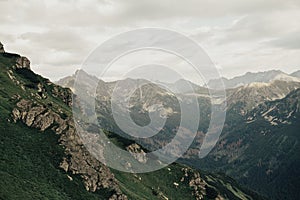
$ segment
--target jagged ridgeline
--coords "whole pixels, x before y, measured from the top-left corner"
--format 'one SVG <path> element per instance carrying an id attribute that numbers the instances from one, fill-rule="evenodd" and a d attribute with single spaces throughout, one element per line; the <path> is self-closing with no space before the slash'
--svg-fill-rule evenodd
<path id="1" fill-rule="evenodd" d="M 114 199 L 236 199 L 264 199 L 255 193 L 240 186 L 232 179 L 220 174 L 211 174 L 197 170 L 175 163 L 166 168 L 151 173 L 139 174 L 122 173 L 111 169 L 105 166 L 89 154 L 76 134 L 70 106 L 72 103 L 71 99 L 72 95 L 70 90 L 56 85 L 31 71 L 29 59 L 18 55 L 5 52 L 1 43 L 0 50 L 0 110 L 1 156 L 0 171 L 1 175 L 0 182 L 0 199 Z M 119 141 L 129 151 L 142 151 L 139 145 L 125 139 L 120 139 L 112 133 L 108 133 L 113 138 Z"/>
<path id="2" fill-rule="evenodd" d="M 179 80 L 174 83 L 169 83 L 169 88 L 182 88 L 181 93 L 176 93 L 178 99 L 169 91 L 154 85 L 142 79 L 125 79 L 120 81 L 124 85 L 128 85 L 134 81 L 148 83 L 148 86 L 141 87 L 141 92 L 137 92 L 128 107 L 124 106 L 124 110 L 130 112 L 133 119 L 137 118 L 136 122 L 142 125 L 149 123 L 148 113 L 159 110 L 152 105 L 157 104 L 164 105 L 164 112 L 160 113 L 167 118 L 166 124 L 162 131 L 154 137 L 138 142 L 148 149 L 166 144 L 176 133 L 176 127 L 181 116 L 178 107 L 178 102 L 192 102 L 191 96 L 196 96 L 199 104 L 200 113 L 196 113 L 192 110 L 189 115 L 190 120 L 194 119 L 195 114 L 201 114 L 198 132 L 192 144 L 184 156 L 179 161 L 203 170 L 222 172 L 233 177 L 240 183 L 273 199 L 299 199 L 298 187 L 300 189 L 299 173 L 300 161 L 299 130 L 300 86 L 299 71 L 289 74 L 276 70 L 250 73 L 230 79 L 224 79 L 227 97 L 226 120 L 219 142 L 205 159 L 199 159 L 199 149 L 205 136 L 210 119 L 210 108 L 212 103 L 218 104 L 220 101 L 211 102 L 207 88 L 190 83 L 195 91 L 182 87 L 188 80 Z M 115 133 L 123 133 L 114 122 L 111 110 L 111 95 L 114 88 L 119 86 L 114 82 L 105 82 L 80 70 L 74 75 L 58 80 L 58 84 L 71 89 L 76 93 L 73 87 L 76 74 L 81 72 L 86 78 L 85 87 L 87 92 L 95 82 L 99 83 L 96 97 L 98 115 L 98 119 L 101 125 Z M 212 80 L 208 84 L 212 91 L 216 82 Z"/>

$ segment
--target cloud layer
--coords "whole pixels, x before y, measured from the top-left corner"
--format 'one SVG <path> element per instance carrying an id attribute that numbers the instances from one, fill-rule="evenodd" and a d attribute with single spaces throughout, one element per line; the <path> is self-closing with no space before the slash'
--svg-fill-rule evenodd
<path id="1" fill-rule="evenodd" d="M 300 68 L 300 28 L 299 24 L 300 18 L 300 1 L 296 0 L 248 0 L 244 1 L 236 0 L 221 1 L 217 0 L 204 1 L 194 0 L 184 1 L 162 0 L 143 1 L 139 0 L 87 0 L 45 1 L 32 0 L 26 1 L 10 0 L 0 0 L 0 39 L 7 51 L 18 52 L 29 57 L 32 62 L 33 69 L 37 72 L 54 80 L 73 73 L 81 64 L 91 51 L 104 41 L 117 33 L 141 27 L 160 27 L 175 30 L 193 38 L 204 48 L 212 59 L 218 66 L 224 75 L 230 77 L 250 71 L 261 71 L 271 69 L 280 69 L 287 72 L 291 72 Z"/>

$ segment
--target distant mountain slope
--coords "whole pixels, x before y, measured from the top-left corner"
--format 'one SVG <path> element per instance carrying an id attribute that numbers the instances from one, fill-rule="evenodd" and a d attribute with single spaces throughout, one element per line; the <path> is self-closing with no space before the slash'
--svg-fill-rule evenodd
<path id="1" fill-rule="evenodd" d="M 187 80 L 181 79 L 173 83 L 164 83 L 156 82 L 161 86 L 165 88 L 165 89 L 173 92 L 176 93 L 180 92 L 184 94 L 189 94 L 196 93 L 199 95 L 208 95 L 208 89 L 200 86 Z M 73 75 L 62 78 L 54 83 L 58 84 L 63 87 L 65 87 L 69 88 L 74 92 L 74 88 L 75 79 L 78 74 L 78 73 L 82 73 L 82 77 L 86 77 L 87 83 L 83 86 L 87 88 L 88 88 L 93 84 L 97 83 L 101 85 L 101 87 L 106 87 L 102 84 L 104 84 L 110 87 L 105 89 L 107 89 L 112 90 L 116 83 L 116 81 L 106 82 L 103 81 L 94 76 L 90 75 L 83 70 L 77 70 Z M 122 81 L 126 84 L 131 80 L 137 80 L 135 79 L 128 78 Z M 140 79 L 141 83 L 144 82 L 151 82 L 145 79 Z"/>
<path id="2" fill-rule="evenodd" d="M 222 79 L 226 88 L 234 88 L 245 85 L 257 82 L 260 83 L 266 83 L 271 82 L 276 80 L 289 81 L 300 82 L 300 79 L 296 77 L 287 74 L 279 70 L 269 70 L 271 71 L 259 72 L 256 73 L 248 72 L 244 75 L 235 77 L 231 79 L 223 78 Z M 208 87 L 213 89 L 215 88 L 219 88 L 215 85 L 216 81 L 214 80 L 210 80 L 208 84 Z"/>
<path id="3" fill-rule="evenodd" d="M 284 101 L 286 98 L 300 87 L 300 82 L 292 81 L 295 79 L 283 79 L 284 76 L 276 74 L 277 80 L 272 80 L 266 83 L 253 82 L 237 88 L 227 89 L 227 118 L 223 133 L 219 144 L 207 158 L 199 161 L 198 154 L 199 146 L 201 145 L 209 119 L 210 109 L 210 100 L 203 95 L 197 100 L 201 100 L 200 107 L 201 116 L 204 116 L 199 127 L 199 132 L 193 144 L 185 156 L 185 162 L 207 170 L 212 170 L 221 171 L 235 177 L 244 184 L 263 193 L 273 199 L 278 199 L 282 198 L 293 199 L 296 192 L 294 186 L 286 186 L 290 184 L 298 185 L 299 181 L 283 178 L 293 176 L 287 172 L 284 163 L 294 169 L 300 159 L 295 153 L 295 149 L 286 154 L 282 154 L 282 148 L 275 149 L 273 145 L 289 137 L 279 137 L 279 135 L 284 135 L 286 130 L 290 130 L 292 135 L 289 141 L 293 138 L 298 141 L 296 133 L 299 128 L 285 119 L 281 119 L 279 112 L 272 116 L 265 115 L 264 121 L 269 120 L 266 125 L 261 120 L 253 121 L 252 114 L 262 108 L 261 106 L 270 103 Z M 132 102 L 132 107 L 144 107 L 139 104 L 140 100 L 149 106 L 156 102 L 174 102 L 172 97 L 166 91 L 153 87 L 146 87 L 142 89 L 144 95 L 140 96 L 138 92 Z M 261 162 L 267 165 L 273 162 L 271 159 L 275 158 L 279 161 L 276 170 L 272 169 L 273 173 L 266 174 L 266 166 L 262 166 L 257 169 L 255 166 Z M 105 124 L 114 125 L 113 119 L 109 118 L 110 115 L 108 109 L 101 112 L 104 117 L 102 122 L 108 119 Z M 178 114 L 171 113 L 173 123 L 180 118 L 179 110 L 174 109 Z M 102 109 L 111 107 L 107 104 L 100 104 Z M 280 106 L 280 110 L 288 113 L 292 112 Z M 277 134 L 262 136 L 267 132 L 274 132 Z M 290 99 L 296 100 L 300 98 L 294 95 Z M 138 117 L 142 121 L 146 121 L 146 118 Z M 265 128 L 265 130 L 261 134 L 260 130 Z M 183 97 L 187 97 L 187 94 L 182 94 Z M 107 97 L 107 101 L 101 102 L 111 102 Z M 164 130 L 164 135 L 168 132 Z M 193 114 L 189 115 L 192 119 Z M 185 98 L 184 101 L 189 101 Z M 126 82 L 130 80 L 123 80 Z M 259 154 L 256 152 L 260 150 Z"/>
<path id="4" fill-rule="evenodd" d="M 300 144 L 299 146 L 300 137 L 299 133 L 300 127 L 300 88 L 290 92 L 285 98 L 273 101 L 268 101 L 261 104 L 244 116 L 234 114 L 232 110 L 227 111 L 227 118 L 224 130 L 220 140 L 212 152 L 205 158 L 201 160 L 195 159 L 194 164 L 206 169 L 221 171 L 234 177 L 242 183 L 266 195 L 271 199 L 288 199 L 292 200 L 300 198 L 298 191 L 300 184 L 298 177 L 300 177 L 299 169 L 300 165 Z"/>
<path id="5" fill-rule="evenodd" d="M 287 94 L 296 89 L 300 87 L 300 82 L 299 82 L 277 80 L 269 83 L 251 83 L 241 87 L 231 90 L 227 97 L 228 110 L 232 109 L 239 113 L 243 115 L 255 108 L 260 104 L 264 102 L 284 98 Z"/>
<path id="6" fill-rule="evenodd" d="M 300 78 L 300 70 L 299 70 L 297 71 L 296 71 L 289 75 Z"/>
<path id="7" fill-rule="evenodd" d="M 201 171 L 192 169 L 183 165 L 173 164 L 168 167 L 155 172 L 144 174 L 132 174 L 115 171 L 108 168 L 91 156 L 82 144 L 79 137 L 75 132 L 70 106 L 72 105 L 70 90 L 56 85 L 31 71 L 29 60 L 16 54 L 0 53 L 0 112 L 0 133 L 1 138 L 0 171 L 1 175 L 0 184 L 0 199 L 108 199 L 112 200 L 139 199 L 254 199 L 264 199 L 255 193 L 241 187 L 233 180 L 223 175 L 206 173 Z M 113 133 L 106 133 L 122 146 L 128 148 L 135 144 L 131 141 L 120 137 Z"/>
<path id="8" fill-rule="evenodd" d="M 160 83 L 154 84 L 144 79 L 133 79 L 127 78 L 127 79 L 111 82 L 105 82 L 100 79 L 96 90 L 96 94 L 89 94 L 92 95 L 96 95 L 96 108 L 98 119 L 102 127 L 104 127 L 108 130 L 128 137 L 128 135 L 122 131 L 116 123 L 112 114 L 111 103 L 111 96 L 114 90 L 119 91 L 121 87 L 121 92 L 116 92 L 120 95 L 115 100 L 123 100 L 129 92 L 128 89 L 143 84 L 141 88 L 135 91 L 132 95 L 128 104 L 119 107 L 118 115 L 121 116 L 128 111 L 132 120 L 139 125 L 144 126 L 150 122 L 149 114 L 158 111 L 162 120 L 166 119 L 165 125 L 159 133 L 152 137 L 144 139 L 139 139 L 138 142 L 150 150 L 154 150 L 161 147 L 170 142 L 176 133 L 181 120 L 180 111 L 180 103 L 189 104 L 198 100 L 201 120 L 198 127 L 199 132 L 197 136 L 197 140 L 202 140 L 203 136 L 201 133 L 206 131 L 209 125 L 211 104 L 208 94 L 207 88 L 201 87 L 185 80 L 180 80 L 174 83 L 160 85 Z M 94 80 L 94 77 L 83 72 L 82 77 L 85 77 L 88 81 L 83 82 L 81 91 L 83 92 L 88 91 L 91 87 L 84 84 Z M 70 76 L 67 79 L 72 81 L 64 82 L 60 81 L 63 87 L 74 87 L 75 76 Z M 187 109 L 190 109 L 188 117 L 193 121 L 193 119 L 200 114 L 193 111 L 189 105 L 185 105 Z M 186 87 L 189 83 L 195 91 L 190 91 L 188 87 Z M 190 127 L 185 127 L 187 132 Z M 74 91 L 75 95 L 79 91 Z M 72 82 L 72 85 L 67 84 Z M 179 90 L 183 93 L 178 93 Z M 178 98 L 174 95 L 176 94 Z"/>

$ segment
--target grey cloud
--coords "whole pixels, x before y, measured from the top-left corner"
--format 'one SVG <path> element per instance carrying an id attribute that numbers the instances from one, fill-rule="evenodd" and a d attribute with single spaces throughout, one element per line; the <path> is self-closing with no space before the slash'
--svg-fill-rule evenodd
<path id="1" fill-rule="evenodd" d="M 228 27 L 223 29 L 219 30 L 219 35 L 222 35 L 217 42 L 218 44 L 235 43 L 239 42 L 250 43 L 256 42 L 257 44 L 266 40 L 270 40 L 270 38 L 279 38 L 291 32 L 300 30 L 300 26 L 297 24 L 300 19 L 300 13 L 295 10 L 290 11 L 285 9 L 285 11 L 265 13 L 266 14 L 254 14 L 245 16 L 236 21 L 235 23 Z"/>
<path id="2" fill-rule="evenodd" d="M 201 42 L 207 40 L 209 38 L 213 37 L 214 35 L 213 31 L 209 30 L 205 31 L 206 30 L 201 30 L 193 34 L 189 35 L 189 37 L 190 37 L 196 40 L 196 41 L 200 41 Z"/>
<path id="3" fill-rule="evenodd" d="M 234 0 L 223 1 L 215 0 L 206 1 L 192 0 L 186 1 L 160 0 L 145 1 L 137 0 L 114 0 L 108 1 L 104 0 L 92 1 L 38 1 L 34 0 L 28 1 L 15 1 L 10 1 L 1 6 L 3 9 L 1 22 L 8 21 L 18 23 L 23 22 L 41 26 L 42 24 L 49 26 L 65 25 L 75 27 L 100 26 L 122 26 L 139 24 L 143 21 L 160 21 L 166 19 L 176 19 L 192 17 L 207 18 L 223 17 L 229 15 L 236 15 L 256 13 L 264 13 L 276 10 L 281 10 L 287 8 L 299 7 L 300 5 L 297 0 L 267 0 L 263 1 L 259 0 L 246 1 Z M 14 17 L 9 17 L 12 12 L 14 13 Z M 14 12 L 15 8 L 19 12 Z M 14 4 L 17 6 L 12 6 Z"/>
<path id="4" fill-rule="evenodd" d="M 43 47 L 52 49 L 56 51 L 65 51 L 71 53 L 77 52 L 87 48 L 91 46 L 91 42 L 87 40 L 86 40 L 84 35 L 80 35 L 75 32 L 71 30 L 50 30 L 45 32 L 39 33 L 30 32 L 22 34 L 19 39 L 28 40 L 32 43 L 32 44 L 41 46 Z"/>
<path id="5" fill-rule="evenodd" d="M 252 66 L 259 64 L 256 60 L 250 60 L 253 55 L 249 50 L 261 55 L 265 53 L 264 49 L 279 47 L 285 51 L 276 54 L 270 50 L 270 56 L 264 58 L 264 64 L 273 65 L 272 59 L 282 53 L 288 54 L 291 49 L 299 48 L 299 37 L 291 34 L 300 32 L 299 22 L 300 16 L 300 0 L 244 0 L 229 0 L 225 1 L 213 0 L 189 0 L 185 1 L 163 0 L 153 0 L 149 1 L 133 0 L 90 0 L 42 1 L 34 0 L 22 1 L 16 0 L 6 1 L 0 0 L 0 11 L 1 15 L 0 22 L 0 39 L 10 51 L 19 52 L 29 57 L 38 73 L 45 74 L 49 77 L 56 77 L 57 72 L 69 74 L 68 70 L 80 65 L 89 52 L 105 39 L 115 34 L 138 27 L 152 26 L 168 28 L 186 33 L 199 42 L 204 43 L 213 59 L 226 69 L 231 70 L 230 66 L 243 66 L 238 73 L 242 70 L 246 71 L 250 61 Z M 290 64 L 290 59 L 286 61 L 286 65 Z M 256 51 L 260 47 L 263 51 Z M 233 19 L 238 21 L 232 24 Z M 208 27 L 207 31 L 201 28 Z"/>
<path id="6" fill-rule="evenodd" d="M 239 14 L 262 13 L 269 12 L 267 11 L 281 10 L 285 8 L 298 7 L 300 6 L 299 1 L 295 0 L 268 0 L 262 1 L 258 0 L 248 1 L 233 0 L 223 1 L 216 0 L 204 1 L 195 0 L 183 1 L 177 1 L 176 3 L 172 0 L 163 0 L 165 1 L 157 0 L 148 1 L 132 0 L 124 1 L 118 0 L 116 4 L 120 6 L 121 15 L 125 16 L 123 17 L 138 16 L 144 18 L 148 18 L 150 17 L 156 19 L 156 18 L 160 19 L 164 17 L 210 17 L 208 18 L 216 17 Z"/>
<path id="7" fill-rule="evenodd" d="M 300 32 L 293 32 L 293 33 L 286 35 L 283 37 L 271 40 L 265 43 L 267 44 L 276 47 L 287 49 L 300 49 Z"/>
<path id="8" fill-rule="evenodd" d="M 0 41 L 4 43 L 7 42 L 12 42 L 17 38 L 13 35 L 2 33 L 0 33 Z"/>

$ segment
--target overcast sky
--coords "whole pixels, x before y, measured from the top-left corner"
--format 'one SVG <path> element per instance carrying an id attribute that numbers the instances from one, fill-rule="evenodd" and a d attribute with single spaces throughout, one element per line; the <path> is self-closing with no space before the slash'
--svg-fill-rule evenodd
<path id="1" fill-rule="evenodd" d="M 136 28 L 149 27 L 158 27 L 171 29 L 191 37 L 201 45 L 226 78 L 242 74 L 248 71 L 263 71 L 273 69 L 279 69 L 285 72 L 290 73 L 300 69 L 300 0 L 209 0 L 205 1 L 197 0 L 86 0 L 45 1 L 31 0 L 24 1 L 10 0 L 0 0 L 0 41 L 4 44 L 6 51 L 16 52 L 28 57 L 31 61 L 33 70 L 38 73 L 53 80 L 72 74 L 78 69 L 89 54 L 99 45 L 113 35 Z"/>

